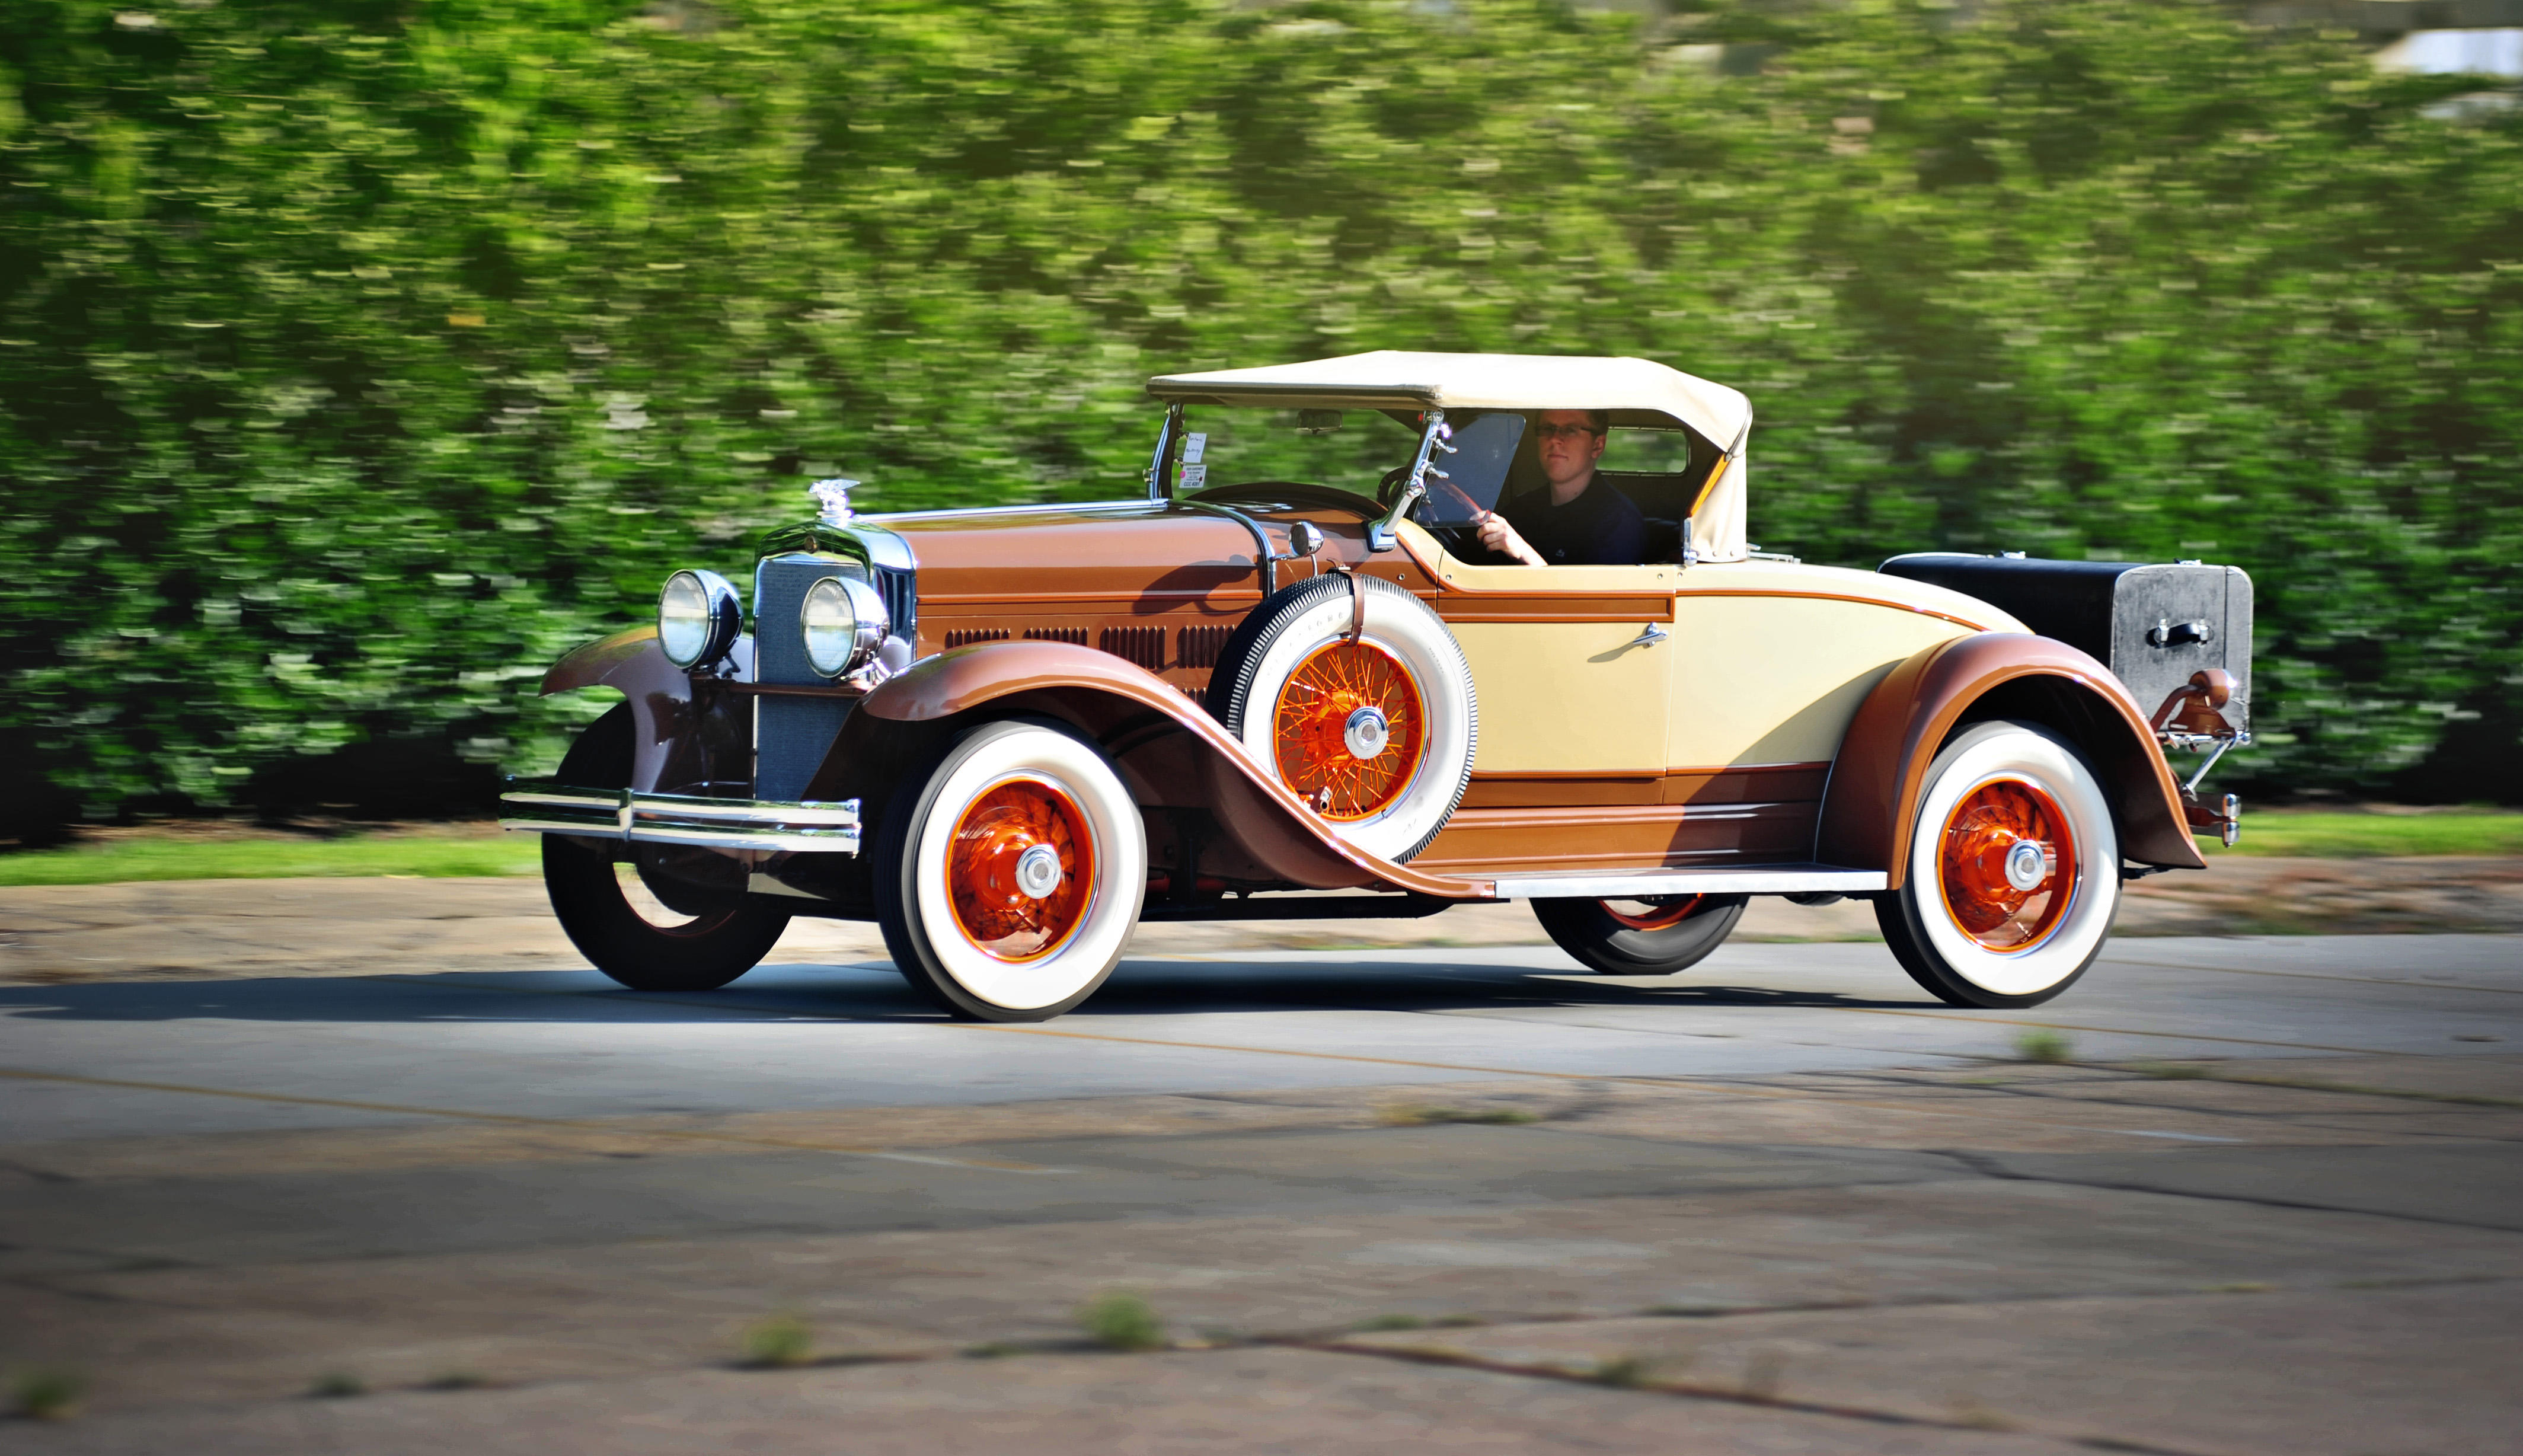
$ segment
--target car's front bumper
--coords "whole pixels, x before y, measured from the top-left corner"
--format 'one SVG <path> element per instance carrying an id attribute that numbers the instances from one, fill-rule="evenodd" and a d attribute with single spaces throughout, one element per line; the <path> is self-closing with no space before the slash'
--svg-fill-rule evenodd
<path id="1" fill-rule="evenodd" d="M 572 786 L 548 779 L 511 777 L 502 794 L 502 829 L 716 849 L 857 854 L 861 841 L 860 801 L 787 802 L 712 798 Z"/>

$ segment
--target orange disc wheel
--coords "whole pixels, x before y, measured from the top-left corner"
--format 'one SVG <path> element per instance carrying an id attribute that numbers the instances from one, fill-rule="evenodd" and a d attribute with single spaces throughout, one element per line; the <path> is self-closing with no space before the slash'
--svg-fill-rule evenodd
<path id="1" fill-rule="evenodd" d="M 1604 915 L 1628 929 L 1646 931 L 1668 929 L 1690 917 L 1700 910 L 1704 897 L 1695 895 L 1669 899 L 1642 901 L 1602 901 Z M 1636 907 L 1635 911 L 1618 908 L 1624 906 Z"/>
<path id="2" fill-rule="evenodd" d="M 946 857 L 948 887 L 957 927 L 973 945 L 993 958 L 1009 962 L 1033 962 L 1057 950 L 1084 919 L 1095 890 L 1095 854 L 1087 818 L 1066 790 L 1042 778 L 1014 777 L 989 786 L 967 807 L 957 823 Z"/>
<path id="3" fill-rule="evenodd" d="M 2058 924 L 2074 894 L 2076 860 L 2065 814 L 2046 791 L 2020 779 L 1997 779 L 1975 788 L 1957 803 L 1944 823 L 1937 866 L 1942 898 L 1953 922 L 1983 949 L 2003 953 L 2026 950 L 2040 943 Z"/>
<path id="4" fill-rule="evenodd" d="M 1330 821 L 1354 822 L 1371 818 L 1393 804 L 1408 787 L 1425 746 L 1427 727 L 1419 689 L 1399 657 L 1365 641 L 1336 640 L 1314 650 L 1292 672 L 1279 695 L 1274 714 L 1273 744 L 1281 781 Z"/>

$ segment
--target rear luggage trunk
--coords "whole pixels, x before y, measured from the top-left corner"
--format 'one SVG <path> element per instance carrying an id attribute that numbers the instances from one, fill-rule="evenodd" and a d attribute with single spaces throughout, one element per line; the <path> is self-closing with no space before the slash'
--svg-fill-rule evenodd
<path id="1" fill-rule="evenodd" d="M 2253 606 L 2252 580 L 2240 568 L 2189 562 L 2166 564 L 2048 560 L 1957 553 L 1918 553 L 1889 558 L 1879 571 L 1961 591 L 2008 612 L 2039 634 L 2077 647 L 2105 663 L 2129 690 L 2142 712 L 2150 715 L 2202 669 L 2221 669 L 2232 677 L 2234 692 L 2220 713 L 2232 729 L 2249 730 Z"/>

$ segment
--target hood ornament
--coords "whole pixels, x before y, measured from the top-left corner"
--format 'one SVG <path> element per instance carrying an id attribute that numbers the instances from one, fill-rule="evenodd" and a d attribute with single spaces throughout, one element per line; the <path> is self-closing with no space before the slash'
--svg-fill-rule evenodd
<path id="1" fill-rule="evenodd" d="M 833 526 L 847 526 L 854 518 L 848 493 L 862 484 L 857 479 L 833 478 L 815 482 L 807 488 L 807 493 L 817 501 L 821 523 Z"/>

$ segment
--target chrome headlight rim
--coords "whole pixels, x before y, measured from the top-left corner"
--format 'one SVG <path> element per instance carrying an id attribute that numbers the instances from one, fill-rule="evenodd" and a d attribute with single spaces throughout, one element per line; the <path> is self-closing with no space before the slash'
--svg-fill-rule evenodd
<path id="1" fill-rule="evenodd" d="M 676 667 L 689 671 L 707 669 L 725 659 L 741 634 L 743 609 L 736 588 L 726 578 L 708 570 L 689 569 L 673 572 L 659 591 L 657 634 L 660 650 Z"/>
<path id="2" fill-rule="evenodd" d="M 889 614 L 880 593 L 871 585 L 854 577 L 838 575 L 819 579 L 808 587 L 800 604 L 799 633 L 808 668 L 821 676 L 833 680 L 856 672 L 875 660 L 890 630 Z"/>

